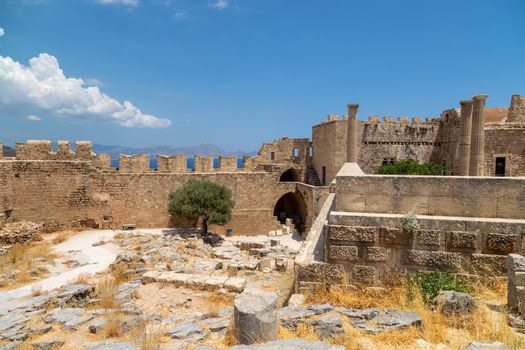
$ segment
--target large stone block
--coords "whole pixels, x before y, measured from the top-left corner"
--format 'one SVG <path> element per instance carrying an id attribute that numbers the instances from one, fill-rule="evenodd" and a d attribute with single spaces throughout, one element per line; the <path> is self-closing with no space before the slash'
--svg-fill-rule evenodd
<path id="1" fill-rule="evenodd" d="M 372 262 L 384 262 L 388 260 L 392 254 L 392 253 L 391 249 L 383 247 L 377 247 L 373 246 L 375 247 L 368 247 L 367 250 L 367 261 Z"/>
<path id="2" fill-rule="evenodd" d="M 507 261 L 507 256 L 501 255 L 479 254 L 471 254 L 471 262 L 470 266 L 474 273 L 480 274 L 493 275 L 499 275 L 507 273 L 508 262 Z"/>
<path id="3" fill-rule="evenodd" d="M 514 234 L 506 234 L 490 233 L 486 235 L 486 249 L 491 252 L 494 252 L 502 254 L 507 254 L 519 251 L 519 236 Z"/>
<path id="4" fill-rule="evenodd" d="M 251 290 L 242 293 L 237 296 L 234 301 L 234 325 L 235 335 L 240 344 L 252 344 L 278 340 L 278 322 L 276 310 L 279 297 L 276 293 Z"/>
<path id="5" fill-rule="evenodd" d="M 399 228 L 386 227 L 382 227 L 380 231 L 381 239 L 382 244 L 387 245 L 401 246 L 405 246 L 409 243 L 411 235 L 403 230 Z"/>
<path id="6" fill-rule="evenodd" d="M 406 253 L 405 263 L 412 265 L 418 265 L 432 267 L 454 268 L 457 269 L 461 268 L 461 255 L 458 253 L 438 251 L 414 250 L 408 250 Z"/>
<path id="7" fill-rule="evenodd" d="M 434 246 L 440 246 L 442 243 L 442 232 L 438 230 L 434 230 L 422 229 L 417 233 L 417 242 L 419 245 Z"/>
<path id="8" fill-rule="evenodd" d="M 349 246 L 333 245 L 329 245 L 329 258 L 335 260 L 343 260 L 350 261 L 354 262 L 359 260 L 358 250 L 358 246 Z"/>
<path id="9" fill-rule="evenodd" d="M 478 250 L 478 234 L 473 232 L 452 231 L 447 234 L 447 249 L 457 249 L 474 250 Z"/>
<path id="10" fill-rule="evenodd" d="M 375 240 L 377 229 L 376 227 L 356 226 L 333 226 L 329 226 L 329 239 L 337 241 L 345 241 L 362 242 L 371 243 L 375 242 Z"/>
<path id="11" fill-rule="evenodd" d="M 354 265 L 352 268 L 352 278 L 353 276 L 352 282 L 359 284 L 374 284 L 376 280 L 376 268 L 372 267 L 373 266 L 359 265 Z"/>
<path id="12" fill-rule="evenodd" d="M 399 267 L 389 267 L 391 268 L 386 268 L 384 269 L 381 277 L 382 277 L 382 281 L 384 285 L 391 286 L 395 286 L 403 284 L 408 273 L 407 269 Z"/>

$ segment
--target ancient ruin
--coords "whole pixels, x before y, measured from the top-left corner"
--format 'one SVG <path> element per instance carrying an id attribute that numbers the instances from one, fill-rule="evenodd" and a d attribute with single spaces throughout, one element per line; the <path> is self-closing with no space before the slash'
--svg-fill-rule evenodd
<path id="1" fill-rule="evenodd" d="M 120 326 L 131 330 L 140 321 L 128 315 L 155 314 L 161 324 L 171 325 L 163 334 L 180 350 L 206 340 L 234 337 L 242 344 L 271 342 L 253 349 L 274 349 L 295 346 L 299 349 L 342 349 L 336 345 L 281 339 L 282 333 L 313 329 L 322 341 L 344 336 L 347 325 L 368 334 L 414 329 L 423 332 L 425 320 L 415 311 L 386 308 L 351 308 L 304 304 L 309 295 L 318 293 L 319 299 L 337 290 L 346 295 L 360 288 L 385 293 L 403 284 L 409 276 L 435 271 L 475 278 L 508 278 L 508 304 L 511 326 L 518 331 L 525 332 L 525 169 L 525 96 L 512 95 L 510 108 L 487 108 L 487 95 L 477 95 L 469 100 L 461 100 L 458 108 L 445 109 L 438 118 L 370 117 L 365 121 L 358 119 L 359 104 L 347 104 L 348 115 L 340 118 L 334 115 L 312 128 L 312 138 L 283 138 L 263 145 L 256 157 L 245 157 L 240 168 L 236 156 L 220 156 L 216 168 L 212 156 L 196 155 L 191 170 L 184 155 L 156 155 L 157 168 L 150 169 L 151 154 L 120 155 L 118 168 L 112 167 L 110 154 L 94 154 L 90 141 L 77 141 L 74 151 L 68 141 L 59 141 L 55 150 L 51 141 L 33 140 L 16 144 L 16 157 L 2 157 L 0 143 L 0 220 L 1 256 L 16 246 L 48 232 L 83 229 L 110 235 L 103 239 L 77 235 L 88 242 L 91 257 L 108 254 L 110 261 L 82 260 L 74 251 L 81 248 L 66 237 L 59 265 L 50 266 L 51 255 L 37 257 L 45 265 L 32 276 L 60 289 L 31 297 L 29 284 L 0 295 L 0 347 L 21 344 L 36 332 L 47 333 L 53 323 L 73 332 L 84 328 L 94 335 L 108 329 L 110 320 L 102 317 L 111 308 L 102 305 L 102 294 L 86 281 L 67 284 L 63 279 L 71 260 L 87 273 L 99 274 L 108 269 L 125 280 L 116 293 L 122 313 L 129 317 Z M 192 179 L 213 181 L 231 189 L 235 205 L 229 223 L 211 228 L 220 243 L 212 247 L 204 244 L 193 224 L 167 213 L 167 196 Z M 446 171 L 441 176 L 375 175 L 378 166 L 406 159 L 445 165 Z M 481 304 L 466 293 L 448 291 L 433 302 L 447 305 L 440 312 L 471 314 Z M 129 341 L 92 344 L 94 340 L 83 334 L 84 349 L 134 349 Z M 205 314 L 194 312 L 216 295 L 223 295 L 217 305 L 224 307 Z M 67 336 L 51 344 L 34 342 L 36 348 L 59 348 L 69 341 Z M 154 303 L 154 298 L 161 298 L 158 286 L 165 286 L 172 303 Z M 0 289 L 19 272 L 0 273 Z M 51 282 L 53 268 L 60 272 L 62 280 Z M 33 325 L 31 315 L 42 315 L 43 319 Z M 470 349 L 489 349 L 472 342 Z M 155 296 L 151 298 L 134 297 L 134 293 Z M 293 281 L 286 290 L 285 275 Z M 226 332 L 231 323 L 237 323 L 230 334 Z M 288 306 L 280 308 L 283 295 Z M 101 309 L 88 309 L 94 303 Z M 272 291 L 260 291 L 272 285 Z"/>

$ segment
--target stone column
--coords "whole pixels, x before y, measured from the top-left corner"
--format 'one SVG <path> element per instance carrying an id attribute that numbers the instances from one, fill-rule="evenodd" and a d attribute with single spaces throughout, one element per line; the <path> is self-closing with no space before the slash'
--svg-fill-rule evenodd
<path id="1" fill-rule="evenodd" d="M 460 101 L 461 109 L 461 118 L 459 150 L 459 159 L 458 174 L 461 176 L 469 176 L 470 154 L 471 141 L 472 121 L 472 112 L 473 102 L 470 100 L 464 100 Z"/>
<path id="2" fill-rule="evenodd" d="M 358 154 L 357 149 L 357 110 L 359 106 L 358 104 L 347 104 L 348 109 L 347 144 L 347 157 L 346 162 L 357 163 L 357 158 Z"/>
<path id="3" fill-rule="evenodd" d="M 482 176 L 484 168 L 484 140 L 485 114 L 484 116 L 485 101 L 488 96 L 486 95 L 477 95 L 473 97 L 472 126 L 471 149 L 469 171 L 469 176 Z"/>

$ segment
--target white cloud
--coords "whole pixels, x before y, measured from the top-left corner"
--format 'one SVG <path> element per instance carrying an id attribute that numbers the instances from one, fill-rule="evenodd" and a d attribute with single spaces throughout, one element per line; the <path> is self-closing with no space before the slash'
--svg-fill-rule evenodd
<path id="1" fill-rule="evenodd" d="M 66 77 L 61 69 L 57 60 L 54 56 L 44 53 L 30 59 L 28 67 L 8 57 L 0 56 L 0 109 L 6 109 L 10 108 L 16 111 L 25 111 L 35 115 L 42 111 L 61 117 L 68 117 L 73 120 L 82 121 L 105 121 L 128 127 L 167 127 L 171 125 L 171 121 L 143 113 L 129 101 L 122 103 L 101 92 L 98 86 L 87 86 L 82 79 Z"/>
<path id="2" fill-rule="evenodd" d="M 139 4 L 139 0 L 96 0 L 97 3 L 104 4 L 118 4 L 135 7 Z"/>
<path id="3" fill-rule="evenodd" d="M 101 87 L 103 85 L 101 81 L 99 79 L 93 78 L 87 78 L 83 80 L 87 85 L 92 86 L 96 86 Z"/>
<path id="4" fill-rule="evenodd" d="M 185 11 L 180 10 L 176 10 L 173 15 L 173 18 L 176 20 L 183 20 L 187 18 L 187 15 Z"/>
<path id="5" fill-rule="evenodd" d="M 1 26 L 0 28 L 0 37 L 4 36 L 5 35 L 5 31 Z"/>
<path id="6" fill-rule="evenodd" d="M 39 116 L 35 115 L 29 115 L 25 117 L 26 120 L 33 121 L 39 121 L 42 119 Z"/>
<path id="7" fill-rule="evenodd" d="M 229 1 L 227 0 L 216 0 L 210 4 L 210 7 L 217 9 L 222 10 L 228 7 L 229 5 Z"/>

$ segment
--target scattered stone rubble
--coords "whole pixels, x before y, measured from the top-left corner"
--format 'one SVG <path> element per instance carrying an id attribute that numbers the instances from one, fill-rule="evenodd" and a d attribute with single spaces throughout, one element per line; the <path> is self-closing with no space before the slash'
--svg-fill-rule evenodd
<path id="1" fill-rule="evenodd" d="M 35 235 L 43 231 L 43 225 L 34 223 L 27 221 L 17 221 L 15 222 L 8 222 L 1 226 L 0 227 L 0 256 L 6 254 L 10 246 L 16 244 L 20 244 L 25 242 L 29 240 Z"/>

